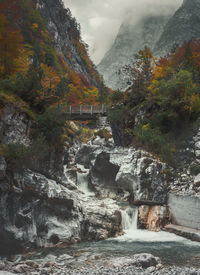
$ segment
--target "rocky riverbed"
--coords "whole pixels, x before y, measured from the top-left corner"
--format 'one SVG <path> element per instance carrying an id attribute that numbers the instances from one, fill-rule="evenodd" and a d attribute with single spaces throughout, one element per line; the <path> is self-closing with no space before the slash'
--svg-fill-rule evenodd
<path id="1" fill-rule="evenodd" d="M 200 274 L 200 269 L 194 268 L 171 266 L 163 266 L 159 258 L 147 253 L 137 254 L 130 257 L 122 257 L 110 259 L 106 261 L 102 261 L 98 259 L 98 255 L 87 259 L 85 261 L 77 262 L 75 258 L 71 256 L 66 254 L 61 256 L 56 259 L 49 255 L 49 259 L 44 259 L 43 262 L 38 262 L 29 260 L 17 263 L 13 263 L 6 261 L 5 262 L 1 261 L 0 264 L 0 275 L 10 275 L 14 274 L 29 275 L 64 275 L 68 274 L 73 275 L 109 275 L 120 274 L 118 275 L 127 274 L 125 275 L 132 274 L 163 274 L 178 275 L 182 274 L 187 275 L 196 275 Z"/>
<path id="2" fill-rule="evenodd" d="M 182 275 L 196 275 L 200 274 L 200 269 L 194 268 L 171 266 L 163 266 L 159 258 L 147 253 L 142 254 L 137 254 L 130 257 L 124 257 L 112 258 L 105 261 L 100 260 L 98 256 L 94 256 L 81 261 L 77 262 L 75 257 L 65 254 L 55 259 L 54 257 L 49 255 L 49 259 L 43 259 L 43 262 L 40 262 L 29 260 L 16 263 L 12 263 L 7 261 L 0 261 L 0 275 L 10 275 L 14 274 L 29 275 L 68 275 L 66 274 L 75 275 L 109 275 L 120 274 L 118 275 L 127 274 L 157 274 Z"/>

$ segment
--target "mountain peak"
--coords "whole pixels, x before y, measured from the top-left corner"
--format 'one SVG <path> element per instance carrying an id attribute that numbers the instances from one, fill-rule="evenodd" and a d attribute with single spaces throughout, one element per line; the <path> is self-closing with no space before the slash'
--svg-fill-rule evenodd
<path id="1" fill-rule="evenodd" d="M 165 27 L 164 31 L 156 45 L 154 52 L 158 56 L 163 56 L 167 54 L 172 50 L 175 45 L 178 46 L 182 45 L 185 41 L 189 41 L 194 38 L 200 39 L 200 32 L 199 28 L 200 22 L 200 0 L 184 0 L 181 6 L 175 13 L 169 21 Z"/>

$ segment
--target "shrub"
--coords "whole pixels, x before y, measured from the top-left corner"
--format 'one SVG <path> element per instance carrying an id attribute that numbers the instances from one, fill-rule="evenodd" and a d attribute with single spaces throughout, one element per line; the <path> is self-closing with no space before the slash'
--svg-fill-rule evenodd
<path id="1" fill-rule="evenodd" d="M 3 146 L 3 150 L 2 152 L 5 157 L 8 166 L 8 170 L 11 171 L 16 170 L 20 170 L 22 169 L 29 164 L 32 160 L 36 160 L 45 157 L 49 151 L 49 148 L 45 141 L 44 137 L 40 135 L 33 143 L 31 146 L 27 147 L 25 145 L 21 144 L 16 144 L 12 143 Z"/>
<path id="2" fill-rule="evenodd" d="M 25 161 L 28 156 L 28 148 L 22 144 L 16 144 L 12 143 L 5 146 L 3 151 L 7 164 L 7 169 L 9 170 L 18 169 L 22 169 L 24 166 Z"/>
<path id="3" fill-rule="evenodd" d="M 41 135 L 44 137 L 45 141 L 49 146 L 55 148 L 53 149 L 62 147 L 64 142 L 63 138 L 64 132 L 64 127 L 66 123 L 66 119 L 64 114 L 60 108 L 49 108 L 42 114 L 38 115 L 35 122 L 34 126 L 33 137 L 37 137 Z"/>

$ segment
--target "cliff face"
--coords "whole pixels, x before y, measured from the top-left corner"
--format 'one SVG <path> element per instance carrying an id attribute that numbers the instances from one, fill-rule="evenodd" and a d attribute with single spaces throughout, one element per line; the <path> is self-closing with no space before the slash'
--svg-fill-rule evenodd
<path id="1" fill-rule="evenodd" d="M 127 86 L 127 77 L 123 73 L 119 75 L 119 71 L 125 64 L 129 64 L 135 53 L 147 46 L 152 50 L 155 56 L 160 57 L 170 53 L 174 47 L 182 45 L 185 41 L 189 41 L 193 38 L 200 38 L 200 32 L 199 28 L 200 20 L 200 0 L 184 0 L 182 5 L 175 13 L 168 16 L 156 16 L 143 19 L 137 24 L 131 24 L 131 19 L 129 18 L 122 25 L 115 41 L 112 47 L 105 56 L 98 66 L 98 70 L 103 75 L 106 84 L 114 89 L 125 89 Z"/>
<path id="2" fill-rule="evenodd" d="M 67 64 L 76 72 L 84 75 L 85 78 L 93 85 L 99 87 L 101 86 L 102 81 L 94 65 L 88 56 L 85 43 L 81 40 L 80 31 L 80 26 L 72 16 L 69 9 L 65 9 L 63 4 L 61 0 L 36 0 L 37 8 L 45 21 L 47 25 L 47 28 L 51 35 L 59 52 L 62 54 Z"/>
<path id="3" fill-rule="evenodd" d="M 163 30 L 166 23 L 169 18 L 168 16 L 150 16 L 142 19 L 136 24 L 132 22 L 131 18 L 128 18 L 121 26 L 118 34 L 114 43 L 112 47 L 106 54 L 103 59 L 98 66 L 98 71 L 104 76 L 105 84 L 114 89 L 125 89 L 127 86 L 127 76 L 121 72 L 119 75 L 119 70 L 125 65 L 131 62 L 137 52 L 147 46 L 152 49 L 153 49 Z"/>
<path id="4" fill-rule="evenodd" d="M 163 32 L 154 49 L 154 53 L 159 56 L 162 56 L 170 52 L 172 48 L 176 45 L 180 46 L 182 44 L 186 41 L 190 41 L 193 38 L 200 38 L 200 32 L 199 28 L 200 20 L 200 0 L 184 0 L 182 5 L 171 18 L 165 27 Z"/>

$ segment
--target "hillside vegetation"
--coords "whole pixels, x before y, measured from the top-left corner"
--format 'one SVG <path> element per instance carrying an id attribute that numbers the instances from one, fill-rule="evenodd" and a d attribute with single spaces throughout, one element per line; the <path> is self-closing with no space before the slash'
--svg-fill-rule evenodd
<path id="1" fill-rule="evenodd" d="M 21 157 L 25 159 L 29 156 L 33 156 L 33 150 L 39 156 L 38 152 L 46 152 L 50 149 L 57 150 L 62 147 L 65 141 L 70 139 L 74 135 L 74 131 L 66 122 L 65 108 L 69 105 L 89 104 L 96 105 L 106 101 L 108 90 L 104 85 L 102 80 L 96 70 L 87 53 L 87 49 L 81 39 L 80 26 L 72 16 L 69 10 L 65 10 L 63 5 L 61 7 L 66 17 L 63 19 L 70 23 L 69 36 L 87 72 L 99 85 L 93 86 L 83 74 L 75 72 L 70 66 L 70 52 L 68 52 L 68 62 L 61 51 L 59 51 L 53 38 L 47 28 L 46 24 L 37 7 L 37 1 L 29 0 L 0 0 L 0 106 L 2 111 L 6 105 L 11 104 L 15 105 L 19 110 L 26 113 L 32 121 L 31 139 L 35 140 L 31 148 L 26 148 L 22 145 L 13 144 L 9 145 L 0 144 L 2 151 L 10 162 Z M 58 5 L 63 3 L 59 0 Z M 47 148 L 42 151 L 41 148 Z"/>
<path id="2" fill-rule="evenodd" d="M 123 94 L 116 92 L 112 95 L 112 99 L 119 106 L 110 112 L 110 120 L 114 123 L 120 123 L 126 144 L 134 143 L 145 146 L 148 150 L 157 154 L 166 160 L 174 162 L 174 153 L 179 146 L 194 127 L 198 124 L 200 112 L 200 40 L 192 40 L 165 57 L 157 61 L 148 48 L 143 49 L 135 56 L 136 60 L 135 63 L 125 68 L 133 80 L 133 85 Z"/>

